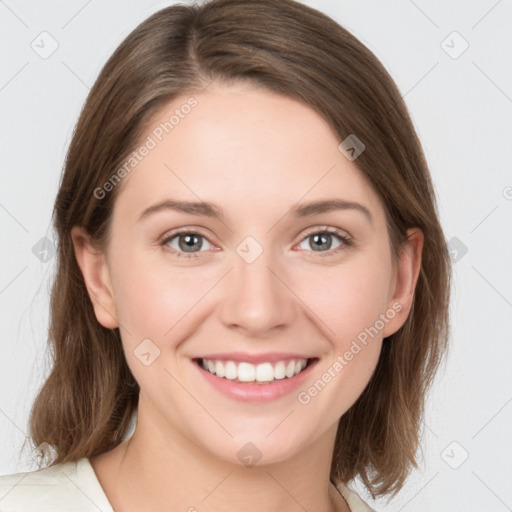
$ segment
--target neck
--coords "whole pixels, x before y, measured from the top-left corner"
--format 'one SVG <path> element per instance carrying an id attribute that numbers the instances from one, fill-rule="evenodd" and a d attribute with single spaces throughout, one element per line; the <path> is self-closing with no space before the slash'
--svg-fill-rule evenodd
<path id="1" fill-rule="evenodd" d="M 349 512 L 347 504 L 329 480 L 332 453 L 336 431 L 336 424 L 323 435 L 289 459 L 272 464 L 248 466 L 221 460 L 177 431 L 139 410 L 136 429 L 132 437 L 111 451 L 90 460 L 114 509 L 126 512 L 133 510 L 149 510 L 156 511 L 181 510 L 189 512 L 207 511 L 218 512 L 241 510 L 248 512 L 273 512 L 314 510 L 318 512 Z"/>

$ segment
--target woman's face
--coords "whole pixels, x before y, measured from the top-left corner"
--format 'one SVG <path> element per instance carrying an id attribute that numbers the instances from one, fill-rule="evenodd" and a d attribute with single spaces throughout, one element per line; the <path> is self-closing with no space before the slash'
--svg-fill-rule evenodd
<path id="1" fill-rule="evenodd" d="M 384 337 L 396 331 L 406 319 L 417 270 L 412 259 L 393 265 L 384 212 L 378 197 L 352 162 L 339 149 L 340 142 L 317 112 L 289 98 L 247 85 L 212 85 L 202 93 L 177 98 L 154 118 L 140 143 L 148 148 L 138 152 L 140 160 L 123 180 L 115 203 L 106 263 L 99 275 L 104 287 L 96 289 L 95 309 L 99 321 L 108 328 L 119 325 L 127 362 L 140 387 L 144 416 L 168 435 L 179 435 L 222 459 L 240 463 L 247 454 L 270 464 L 290 457 L 324 435 L 333 435 L 338 420 L 362 393 L 376 366 Z M 338 207 L 326 207 L 324 202 L 339 201 Z"/>

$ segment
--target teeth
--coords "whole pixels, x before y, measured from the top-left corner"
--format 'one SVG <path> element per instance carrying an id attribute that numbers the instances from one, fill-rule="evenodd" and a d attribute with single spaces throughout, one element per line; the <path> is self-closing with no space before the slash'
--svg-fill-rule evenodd
<path id="1" fill-rule="evenodd" d="M 234 380 L 238 379 L 239 382 L 259 382 L 263 383 L 286 378 L 290 378 L 300 373 L 307 366 L 307 359 L 294 359 L 287 361 L 281 361 L 274 363 L 267 362 L 255 365 L 250 363 L 244 362 L 236 363 L 233 361 L 215 361 L 202 359 L 201 362 L 203 369 L 219 377 Z"/>
<path id="2" fill-rule="evenodd" d="M 255 380 L 256 376 L 256 367 L 251 364 L 242 362 L 238 366 L 238 380 L 244 382 L 251 382 Z"/>
<path id="3" fill-rule="evenodd" d="M 225 369 L 223 364 L 218 361 L 216 362 L 215 363 L 215 372 L 218 377 L 224 377 L 225 375 Z"/>
<path id="4" fill-rule="evenodd" d="M 230 380 L 232 380 L 237 379 L 238 375 L 238 370 L 236 364 L 232 361 L 228 361 L 225 366 L 225 373 L 226 373 L 225 377 Z"/>
<path id="5" fill-rule="evenodd" d="M 294 376 L 295 374 L 296 364 L 295 366 L 295 361 L 291 360 L 286 367 L 285 373 L 286 377 L 290 378 Z"/>
<path id="6" fill-rule="evenodd" d="M 274 370 L 274 378 L 277 379 L 284 379 L 286 375 L 285 374 L 285 366 L 284 362 L 280 361 L 275 365 Z"/>
<path id="7" fill-rule="evenodd" d="M 256 366 L 256 380 L 259 382 L 268 382 L 274 379 L 274 370 L 271 363 L 264 363 Z"/>

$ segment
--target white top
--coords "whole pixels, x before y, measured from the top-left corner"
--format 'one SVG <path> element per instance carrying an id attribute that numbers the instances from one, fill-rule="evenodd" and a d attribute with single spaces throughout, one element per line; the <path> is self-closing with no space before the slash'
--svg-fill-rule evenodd
<path id="1" fill-rule="evenodd" d="M 0 476 L 0 512 L 57 512 L 61 511 L 72 512 L 114 512 L 88 458 L 83 458 L 78 461 L 62 463 L 34 471 Z M 353 491 L 343 484 L 339 484 L 338 489 L 348 504 L 351 512 L 373 512 L 371 508 Z"/>

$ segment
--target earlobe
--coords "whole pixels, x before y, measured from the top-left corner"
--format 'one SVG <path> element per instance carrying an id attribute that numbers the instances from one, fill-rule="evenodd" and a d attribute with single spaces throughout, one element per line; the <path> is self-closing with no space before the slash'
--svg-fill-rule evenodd
<path id="1" fill-rule="evenodd" d="M 397 331 L 406 321 L 413 304 L 415 290 L 421 267 L 421 262 L 424 238 L 423 232 L 418 228 L 412 228 L 407 231 L 407 240 L 401 250 L 399 255 L 399 259 L 395 274 L 394 291 L 393 295 L 388 304 L 388 308 L 393 309 L 396 313 L 390 321 L 386 325 L 383 331 L 383 337 L 389 336 Z"/>
<path id="2" fill-rule="evenodd" d="M 114 299 L 107 262 L 104 254 L 94 247 L 87 232 L 83 227 L 75 226 L 71 231 L 76 259 L 82 273 L 87 290 L 95 312 L 96 317 L 99 323 L 106 328 L 113 329 L 119 326 L 115 309 Z"/>

